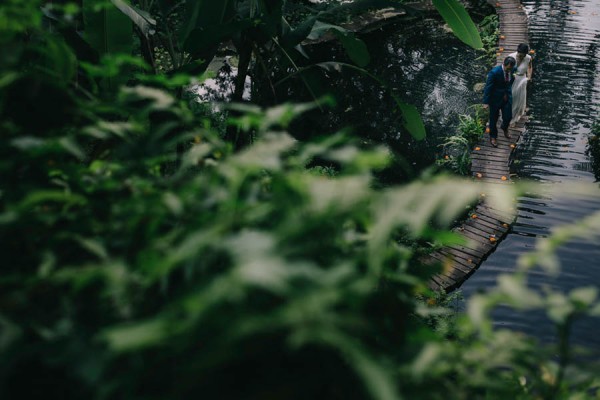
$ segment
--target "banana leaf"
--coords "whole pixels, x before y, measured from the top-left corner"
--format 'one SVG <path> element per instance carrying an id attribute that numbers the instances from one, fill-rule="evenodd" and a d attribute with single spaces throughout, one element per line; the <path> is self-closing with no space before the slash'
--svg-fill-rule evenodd
<path id="1" fill-rule="evenodd" d="M 112 3 L 124 14 L 128 16 L 131 20 L 139 29 L 142 34 L 147 37 L 155 33 L 156 20 L 147 12 L 139 9 L 128 3 L 122 0 L 111 0 Z"/>
<path id="2" fill-rule="evenodd" d="M 124 14 L 114 5 L 110 3 L 105 3 L 100 6 L 97 1 L 91 0 L 83 0 L 84 38 L 98 53 L 101 56 L 109 54 L 131 54 L 133 46 L 133 31 L 132 22 L 129 17 Z"/>
<path id="3" fill-rule="evenodd" d="M 466 44 L 476 49 L 483 49 L 483 44 L 479 32 L 463 5 L 456 0 L 433 0 L 433 4 L 457 37 Z"/>
<path id="4" fill-rule="evenodd" d="M 83 0 L 82 8 L 84 23 L 84 38 L 98 54 L 100 58 L 107 56 L 122 54 L 131 55 L 133 48 L 133 24 L 130 18 L 124 14 L 113 3 L 106 3 L 98 4 L 98 2 L 93 0 Z M 126 74 L 122 74 L 115 77 L 101 79 L 100 86 L 105 90 L 114 91 L 120 85 L 126 82 L 127 78 Z"/>

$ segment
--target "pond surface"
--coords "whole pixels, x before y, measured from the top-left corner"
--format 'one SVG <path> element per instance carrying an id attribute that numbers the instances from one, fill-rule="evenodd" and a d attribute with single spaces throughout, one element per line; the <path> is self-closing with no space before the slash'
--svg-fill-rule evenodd
<path id="1" fill-rule="evenodd" d="M 575 0 L 555 2 L 526 0 L 522 2 L 528 14 L 531 46 L 536 51 L 534 78 L 529 88 L 530 123 L 515 156 L 516 162 L 513 168 L 521 179 L 542 181 L 547 190 L 541 197 L 525 197 L 518 199 L 518 218 L 512 232 L 471 278 L 460 288 L 466 298 L 479 291 L 484 291 L 494 285 L 498 275 L 513 271 L 519 256 L 533 249 L 537 240 L 548 235 L 554 227 L 573 222 L 600 209 L 600 200 L 583 196 L 568 197 L 561 183 L 577 182 L 589 187 L 592 192 L 600 192 L 589 157 L 586 153 L 591 124 L 599 115 L 600 91 L 600 3 L 595 0 Z M 577 286 L 600 286 L 600 242 L 597 238 L 572 240 L 557 252 L 563 268 L 558 276 L 552 276 L 540 269 L 533 271 L 529 279 L 530 286 L 542 292 L 545 286 L 565 292 Z M 521 330 L 539 337 L 544 342 L 555 341 L 555 333 L 550 322 L 543 312 L 522 313 L 502 307 L 494 314 L 497 325 Z M 575 323 L 573 341 L 600 352 L 600 320 L 588 318 Z"/>

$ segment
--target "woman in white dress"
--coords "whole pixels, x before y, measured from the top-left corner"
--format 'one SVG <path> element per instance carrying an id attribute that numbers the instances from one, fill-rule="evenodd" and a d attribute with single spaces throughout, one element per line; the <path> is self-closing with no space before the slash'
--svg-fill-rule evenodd
<path id="1" fill-rule="evenodd" d="M 512 88 L 512 120 L 511 125 L 514 125 L 525 112 L 526 108 L 526 102 L 527 82 L 531 80 L 533 71 L 532 58 L 529 54 L 529 45 L 522 43 L 519 44 L 516 52 L 510 54 L 510 56 L 516 59 L 516 72 L 514 73 L 515 79 Z"/>

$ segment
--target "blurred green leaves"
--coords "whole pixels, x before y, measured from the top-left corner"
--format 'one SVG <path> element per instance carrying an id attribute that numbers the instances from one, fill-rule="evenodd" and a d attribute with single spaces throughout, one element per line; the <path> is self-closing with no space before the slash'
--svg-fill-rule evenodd
<path id="1" fill-rule="evenodd" d="M 41 22 L 41 14 L 38 12 L 40 1 L 36 0 L 32 0 L 25 3 L 19 0 L 6 0 L 0 8 L 0 41 L 4 42 L 13 38 L 13 36 L 31 27 L 38 27 Z"/>
<path id="2" fill-rule="evenodd" d="M 85 27 L 85 38 L 100 55 L 113 54 L 131 54 L 132 49 L 133 33 L 131 20 L 119 10 L 116 6 L 109 2 L 101 2 L 84 0 L 82 10 Z"/>
<path id="3" fill-rule="evenodd" d="M 75 75 L 71 45 L 40 29 L 37 3 L 8 1 L 0 10 L 4 41 L 24 32 L 40 36 L 33 61 L 17 53 L 8 61 L 0 60 L 3 139 L 0 143 L 0 249 L 4 261 L 0 281 L 0 398 L 31 398 L 41 391 L 46 398 L 142 399 L 205 398 L 347 399 L 448 398 L 449 393 L 458 398 L 548 398 L 554 394 L 587 395 L 597 389 L 592 373 L 568 364 L 568 329 L 579 316 L 600 314 L 596 287 L 582 288 L 566 293 L 538 293 L 529 288 L 524 274 L 502 277 L 497 289 L 471 299 L 467 315 L 456 316 L 426 285 L 435 268 L 422 265 L 420 257 L 434 246 L 457 240 L 447 229 L 483 189 L 471 182 L 443 177 L 424 177 L 400 186 L 380 188 L 373 173 L 390 164 L 390 150 L 358 141 L 341 131 L 307 143 L 296 140 L 285 131 L 293 120 L 317 106 L 313 103 L 284 104 L 269 108 L 247 105 L 196 108 L 172 90 L 191 81 L 185 74 L 142 78 L 148 67 L 130 54 L 113 54 L 118 36 L 101 35 L 116 9 L 113 2 L 85 3 L 84 14 L 99 36 L 88 36 L 107 57 L 83 63 Z M 555 348 L 546 351 L 519 334 L 494 328 L 489 312 L 502 303 L 523 309 L 544 308 L 561 331 L 560 363 L 554 362 Z M 551 260 L 558 246 L 575 237 L 598 231 L 597 215 L 560 230 L 539 245 L 543 251 L 522 263 L 528 268 Z M 230 112 L 229 124 L 256 139 L 253 144 L 236 153 L 211 124 L 216 113 Z M 265 2 L 248 1 L 244 12 L 260 19 L 262 33 L 255 37 L 262 44 L 264 32 L 275 32 L 281 16 Z M 120 78 L 122 70 L 137 68 L 137 82 L 97 95 L 92 82 Z M 509 207 L 515 191 L 484 188 L 500 211 Z M 410 106 L 404 110 L 408 129 L 417 139 L 424 136 L 420 120 Z M 428 325 L 432 316 L 457 320 L 436 331 Z M 367 60 L 360 43 L 347 36 L 360 62 Z M 129 17 L 154 25 L 145 13 L 130 9 Z M 225 12 L 227 4 L 197 3 Z M 193 8 L 182 19 L 204 18 Z M 161 10 L 171 12 L 170 3 L 160 1 Z M 67 103 L 67 112 L 48 113 Z M 37 110 L 35 100 L 48 99 Z"/>
<path id="4" fill-rule="evenodd" d="M 85 29 L 84 38 L 96 51 L 100 57 L 120 54 L 131 55 L 133 48 L 133 25 L 131 19 L 112 3 L 104 3 L 91 0 L 84 0 L 82 6 L 82 12 Z M 127 82 L 127 76 L 115 76 L 105 79 L 102 83 L 106 90 L 116 91 L 119 85 Z M 124 6 L 121 1 L 119 5 Z"/>

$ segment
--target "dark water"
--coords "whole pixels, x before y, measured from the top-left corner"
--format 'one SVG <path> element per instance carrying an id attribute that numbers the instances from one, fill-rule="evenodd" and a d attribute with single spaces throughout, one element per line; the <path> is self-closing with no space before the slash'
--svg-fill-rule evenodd
<path id="1" fill-rule="evenodd" d="M 524 197 L 518 200 L 518 218 L 512 232 L 482 266 L 461 288 L 466 298 L 478 291 L 484 291 L 494 285 L 498 275 L 514 270 L 518 257 L 534 248 L 537 240 L 547 236 L 554 227 L 571 223 L 600 209 L 598 197 L 566 196 L 562 183 L 579 182 L 598 195 L 600 191 L 586 150 L 591 123 L 599 116 L 600 92 L 600 4 L 597 0 L 537 1 L 522 1 L 528 12 L 531 46 L 536 52 L 534 79 L 529 90 L 529 102 L 531 117 L 523 141 L 516 154 L 516 163 L 513 168 L 520 178 L 542 182 L 546 192 L 541 196 Z M 557 277 L 539 269 L 534 270 L 529 278 L 530 286 L 541 291 L 545 287 L 566 292 L 577 286 L 600 286 L 600 237 L 571 240 L 558 251 L 562 269 Z M 542 311 L 522 313 L 502 307 L 494 313 L 497 325 L 521 330 L 539 337 L 545 342 L 555 341 L 555 334 L 551 323 Z M 600 351 L 600 320 L 588 318 L 575 323 L 573 339 L 575 343 Z"/>
<path id="2" fill-rule="evenodd" d="M 434 163 L 436 155 L 442 152 L 439 146 L 450 133 L 454 132 L 458 124 L 458 115 L 471 112 L 469 107 L 480 102 L 481 94 L 473 90 L 475 84 L 482 82 L 488 67 L 485 60 L 475 61 L 481 54 L 465 45 L 444 28 L 439 19 L 421 19 L 405 20 L 377 32 L 361 35 L 368 47 L 372 61 L 367 70 L 387 83 L 385 88 L 372 79 L 352 70 L 344 70 L 340 73 L 329 74 L 321 91 L 333 93 L 337 102 L 336 108 L 325 115 L 317 115 L 318 122 L 308 121 L 323 131 L 333 131 L 345 127 L 351 127 L 357 136 L 385 142 L 405 157 L 409 169 L 415 173 Z M 397 95 L 404 102 L 415 105 L 420 111 L 427 131 L 427 139 L 416 143 L 402 127 L 402 118 L 390 93 Z M 330 46 L 321 46 L 310 50 L 313 60 L 325 60 L 333 54 Z M 342 52 L 338 52 L 336 60 L 347 62 Z M 292 97 L 298 98 L 297 88 L 291 91 Z"/>

